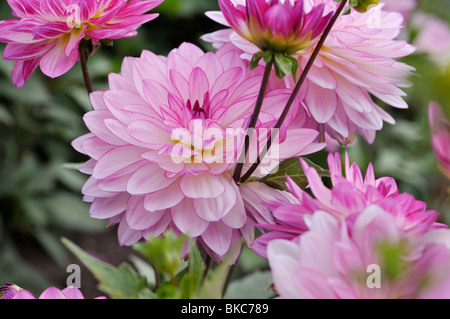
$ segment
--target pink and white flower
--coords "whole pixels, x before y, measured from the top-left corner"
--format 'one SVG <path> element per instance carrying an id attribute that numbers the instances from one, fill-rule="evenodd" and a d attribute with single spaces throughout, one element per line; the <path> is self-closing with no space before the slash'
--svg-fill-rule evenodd
<path id="1" fill-rule="evenodd" d="M 358 131 L 368 142 L 373 142 L 377 131 L 382 129 L 384 122 L 395 124 L 394 119 L 383 109 L 374 102 L 372 97 L 376 97 L 387 104 L 397 108 L 408 108 L 402 97 L 406 95 L 400 88 L 408 86 L 407 77 L 414 68 L 395 60 L 415 52 L 415 48 L 404 41 L 395 40 L 403 26 L 403 17 L 399 13 L 386 11 L 381 8 L 363 13 L 359 13 L 352 9 L 349 14 L 340 16 L 334 26 L 312 68 L 308 75 L 306 85 L 307 91 L 304 104 L 316 127 L 326 135 L 346 145 L 351 143 Z M 240 36 L 232 29 L 225 29 L 203 36 L 204 40 L 212 43 L 216 48 L 230 42 L 242 50 L 242 56 L 248 59 L 259 50 L 255 45 Z M 339 4 L 332 0 L 304 0 L 305 12 L 321 4 L 325 4 L 324 15 L 334 12 Z M 221 12 L 208 12 L 209 17 L 226 26 L 230 26 Z M 301 73 L 311 55 L 311 50 L 304 54 L 298 55 Z M 290 88 L 294 83 L 286 83 Z"/>
<path id="2" fill-rule="evenodd" d="M 450 121 L 446 117 L 441 108 L 439 104 L 435 102 L 431 102 L 429 106 L 429 117 L 431 140 L 433 149 L 439 161 L 441 171 L 450 179 Z"/>
<path id="3" fill-rule="evenodd" d="M 306 13 L 303 6 L 303 1 L 267 0 L 219 0 L 219 5 L 224 17 L 226 21 L 240 36 L 249 41 L 263 51 L 269 50 L 273 52 L 279 52 L 289 54 L 300 54 L 305 50 L 314 45 L 319 39 L 332 17 L 332 13 L 323 16 L 324 5 L 320 4 Z"/>
<path id="4" fill-rule="evenodd" d="M 376 205 L 371 205 L 351 220 L 338 221 L 329 213 L 319 211 L 307 218 L 308 231 L 294 240 L 277 239 L 270 242 L 268 246 L 268 257 L 275 289 L 281 298 L 310 299 L 379 299 L 450 298 L 450 278 L 448 271 L 450 264 L 450 230 L 433 230 L 417 236 L 413 236 L 401 227 L 393 214 Z"/>
<path id="5" fill-rule="evenodd" d="M 12 72 L 13 83 L 20 88 L 38 66 L 45 75 L 54 78 L 62 75 L 70 70 L 79 58 L 79 46 L 82 39 L 91 40 L 96 44 L 99 40 L 106 39 L 112 40 L 136 36 L 136 30 L 143 24 L 156 18 L 158 14 L 144 14 L 159 5 L 164 0 L 44 0 L 40 1 L 32 0 L 7 0 L 16 18 L 0 22 L 0 42 L 7 43 L 3 56 L 5 60 L 17 61 Z"/>
<path id="6" fill-rule="evenodd" d="M 325 212 L 338 221 L 353 220 L 369 206 L 376 205 L 392 215 L 398 228 L 411 235 L 421 235 L 433 229 L 448 227 L 436 222 L 439 213 L 432 210 L 427 210 L 424 202 L 416 200 L 412 195 L 405 193 L 400 193 L 394 179 L 390 177 L 383 177 L 376 179 L 371 162 L 364 177 L 356 163 L 350 164 L 347 153 L 345 157 L 345 177 L 342 173 L 341 159 L 339 153 L 329 154 L 328 159 L 332 188 L 327 188 L 314 168 L 308 166 L 306 162 L 301 160 L 304 171 L 308 181 L 312 196 L 298 186 L 289 177 L 286 184 L 298 202 L 271 206 L 276 224 L 259 225 L 270 231 L 255 239 L 251 247 L 261 256 L 266 257 L 267 244 L 274 239 L 282 239 L 293 240 L 309 230 L 306 219 L 320 211 Z"/>
<path id="7" fill-rule="evenodd" d="M 69 286 L 61 290 L 55 287 L 50 287 L 43 291 L 37 299 L 80 299 L 85 299 L 83 294 L 77 287 L 73 286 Z M 14 294 L 11 299 L 36 299 L 28 290 L 24 290 L 22 289 Z M 106 299 L 106 297 L 101 296 L 94 299 Z"/>
<path id="8" fill-rule="evenodd" d="M 424 53 L 428 55 L 429 59 L 439 67 L 443 68 L 443 69 L 450 65 L 450 27 L 448 23 L 434 16 L 421 13 L 415 15 L 411 20 L 411 24 L 418 29 L 418 34 L 414 42 L 417 47 L 417 51 L 420 53 Z"/>
<path id="9" fill-rule="evenodd" d="M 267 201 L 277 201 L 284 197 L 290 200 L 289 194 L 283 194 L 259 183 L 251 183 L 238 187 L 231 177 L 241 150 L 246 128 L 257 98 L 262 77 L 263 67 L 248 71 L 248 65 L 235 50 L 226 45 L 215 53 L 205 53 L 195 45 L 184 43 L 165 58 L 144 50 L 140 58 L 124 58 L 121 74 L 110 74 L 108 91 L 93 92 L 91 99 L 94 110 L 84 115 L 84 121 L 91 132 L 73 142 L 74 148 L 92 158 L 80 169 L 91 176 L 82 190 L 86 201 L 91 202 L 90 214 L 93 218 L 109 220 L 109 225 L 117 224 L 120 245 L 130 245 L 142 238 L 158 237 L 168 228 L 197 239 L 216 260 L 222 259 L 243 235 L 249 243 L 253 238 L 254 222 L 271 221 L 271 216 L 261 202 L 255 204 L 255 192 Z M 278 134 L 280 141 L 274 143 L 275 152 L 268 156 L 269 164 L 258 173 L 263 174 L 282 159 L 307 154 L 321 149 L 324 145 L 316 143 L 318 131 L 303 128 L 301 122 L 294 121 L 299 101 Z M 270 87 L 266 95 L 249 153 L 259 154 L 251 150 L 265 144 L 269 133 L 282 111 L 280 107 L 290 96 L 291 90 Z M 252 207 L 247 213 L 246 204 Z"/>
<path id="10" fill-rule="evenodd" d="M 380 4 L 381 2 L 385 4 L 384 9 L 387 11 L 392 11 L 401 13 L 405 18 L 408 18 L 413 10 L 417 7 L 417 1 L 415 0 L 380 0 Z"/>
<path id="11" fill-rule="evenodd" d="M 5 283 L 5 286 L 1 286 L 0 289 L 0 299 L 12 299 L 13 296 L 18 292 L 22 290 L 20 287 L 12 283 Z"/>

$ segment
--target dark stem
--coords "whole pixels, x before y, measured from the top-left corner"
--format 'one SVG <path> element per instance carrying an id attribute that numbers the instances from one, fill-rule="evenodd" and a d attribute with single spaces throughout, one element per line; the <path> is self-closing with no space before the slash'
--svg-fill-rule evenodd
<path id="1" fill-rule="evenodd" d="M 81 66 L 82 71 L 86 88 L 88 93 L 89 94 L 93 92 L 92 86 L 89 74 L 87 63 L 88 58 L 86 50 L 84 46 L 80 44 L 79 49 L 79 51 Z"/>
<path id="2" fill-rule="evenodd" d="M 212 267 L 213 260 L 212 259 L 209 254 L 206 254 L 205 259 L 204 257 L 205 269 L 203 273 L 203 276 L 202 281 L 204 281 L 205 280 L 207 275 L 209 271 Z"/>
<path id="3" fill-rule="evenodd" d="M 320 39 L 314 50 L 293 91 L 278 121 L 267 142 L 266 146 L 258 157 L 256 162 L 255 162 L 241 179 L 239 183 L 243 183 L 248 180 L 257 168 L 268 151 L 269 151 L 272 144 L 272 136 L 273 132 L 279 133 L 277 132 L 281 127 L 301 88 L 304 83 L 309 72 L 312 67 L 314 62 L 323 46 L 325 41 L 338 18 L 341 14 L 346 5 L 348 0 L 343 0 L 331 20 Z"/>
<path id="4" fill-rule="evenodd" d="M 264 98 L 267 88 L 273 64 L 273 56 L 270 62 L 266 64 L 265 70 L 261 85 L 260 90 L 254 110 L 251 118 L 245 138 L 245 142 L 244 147 L 239 158 L 233 175 L 233 179 L 237 182 L 239 181 L 245 161 L 249 148 L 253 130 L 256 126 L 259 115 L 261 111 Z"/>

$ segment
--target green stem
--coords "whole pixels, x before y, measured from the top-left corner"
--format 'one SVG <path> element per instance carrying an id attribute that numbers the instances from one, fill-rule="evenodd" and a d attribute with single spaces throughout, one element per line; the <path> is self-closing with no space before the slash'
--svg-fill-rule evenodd
<path id="1" fill-rule="evenodd" d="M 269 151 L 272 144 L 272 135 L 274 131 L 276 135 L 277 134 L 289 112 L 301 88 L 304 83 L 309 72 L 312 67 L 315 60 L 319 54 L 323 46 L 326 39 L 331 31 L 332 28 L 341 14 L 346 5 L 349 0 L 343 0 L 331 20 L 320 39 L 314 50 L 293 91 L 274 129 L 267 142 L 266 148 L 264 149 L 258 157 L 256 162 L 255 162 L 241 179 L 239 183 L 243 183 L 248 180 L 255 171 L 268 151 Z"/>

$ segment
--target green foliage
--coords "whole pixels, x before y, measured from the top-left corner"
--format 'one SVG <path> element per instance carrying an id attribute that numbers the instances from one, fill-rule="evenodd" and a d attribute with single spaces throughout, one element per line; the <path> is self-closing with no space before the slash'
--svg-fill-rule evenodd
<path id="1" fill-rule="evenodd" d="M 186 239 L 185 237 L 177 237 L 171 232 L 166 232 L 164 238 L 154 238 L 144 243 L 137 243 L 132 247 L 147 258 L 159 272 L 168 274 L 173 280 L 182 263 L 180 258 L 182 249 Z"/>
<path id="2" fill-rule="evenodd" d="M 227 258 L 214 269 L 207 270 L 199 250 L 193 240 L 189 240 L 189 255 L 187 268 L 182 262 L 181 256 L 183 246 L 186 242 L 185 236 L 177 237 L 170 230 L 161 238 L 154 238 L 144 243 L 136 244 L 132 247 L 146 257 L 147 262 L 135 256 L 130 257 L 135 266 L 135 268 L 124 262 L 117 267 L 102 261 L 88 254 L 75 244 L 66 238 L 62 239 L 63 244 L 85 265 L 98 281 L 98 289 L 113 299 L 138 299 L 142 298 L 159 299 L 221 299 L 228 280 L 230 268 L 230 261 L 238 246 L 233 250 Z"/>
<path id="3" fill-rule="evenodd" d="M 275 295 L 271 288 L 272 282 L 271 271 L 258 271 L 244 277 L 234 281 L 230 283 L 225 295 L 225 298 L 234 299 L 269 299 L 274 297 Z"/>
<path id="4" fill-rule="evenodd" d="M 116 267 L 92 257 L 68 239 L 63 238 L 62 241 L 67 248 L 82 261 L 85 266 L 89 269 L 98 281 L 99 283 L 98 289 L 114 299 L 137 299 L 141 294 L 143 290 L 147 288 L 147 282 L 145 277 L 138 274 L 128 263 L 123 263 L 117 267 Z"/>

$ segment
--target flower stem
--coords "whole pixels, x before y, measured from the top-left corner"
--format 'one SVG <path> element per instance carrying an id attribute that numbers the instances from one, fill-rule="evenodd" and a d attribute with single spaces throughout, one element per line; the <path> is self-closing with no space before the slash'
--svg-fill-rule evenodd
<path id="1" fill-rule="evenodd" d="M 333 16 L 315 48 L 296 85 L 273 131 L 277 134 L 282 125 L 300 90 L 305 81 L 308 74 L 313 65 L 314 62 L 323 46 L 326 39 L 331 31 L 332 28 L 341 14 L 347 4 L 348 0 L 342 0 L 341 4 Z M 258 157 L 256 162 L 255 162 L 241 179 L 239 183 L 243 183 L 248 180 L 257 168 L 266 154 L 269 150 L 271 146 L 272 142 L 272 133 L 267 142 L 266 146 Z"/>
<path id="2" fill-rule="evenodd" d="M 85 84 L 88 94 L 92 93 L 93 92 L 92 85 L 89 74 L 87 63 L 88 58 L 86 48 L 82 45 L 80 45 L 79 48 L 80 62 Z"/>
<path id="3" fill-rule="evenodd" d="M 239 181 L 245 161 L 245 159 L 249 150 L 250 142 L 253 132 L 253 130 L 256 126 L 259 115 L 261 111 L 264 98 L 267 88 L 270 77 L 271 70 L 274 63 L 273 58 L 266 64 L 265 70 L 260 89 L 259 93 L 253 113 L 251 117 L 247 132 L 245 136 L 245 142 L 244 147 L 239 158 L 233 175 L 233 179 L 237 182 Z"/>

